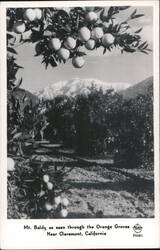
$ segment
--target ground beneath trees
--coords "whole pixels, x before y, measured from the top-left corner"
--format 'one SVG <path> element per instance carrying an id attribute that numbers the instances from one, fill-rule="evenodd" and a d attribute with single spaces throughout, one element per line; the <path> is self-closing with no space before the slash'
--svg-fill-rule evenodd
<path id="1" fill-rule="evenodd" d="M 110 158 L 106 159 L 82 158 L 77 157 L 69 152 L 61 152 L 47 155 L 42 149 L 42 151 L 33 153 L 31 158 L 42 163 L 47 162 L 52 162 L 53 168 L 57 167 L 57 169 L 65 166 L 64 170 L 68 173 L 64 177 L 64 187 L 66 186 L 65 196 L 69 201 L 68 211 L 69 213 L 67 218 L 141 218 L 150 218 L 154 217 L 154 179 L 153 170 L 148 170 L 144 168 L 136 169 L 137 168 L 132 169 L 118 168 L 115 166 Z M 19 217 L 23 218 L 23 214 Z"/>
<path id="2" fill-rule="evenodd" d="M 76 168 L 72 170 L 66 179 L 66 182 L 71 185 L 71 189 L 67 192 L 67 196 L 70 201 L 69 212 L 69 217 L 74 218 L 81 217 L 85 218 L 108 217 L 130 217 L 134 218 L 139 217 L 154 217 L 153 190 L 153 183 L 139 183 L 132 178 L 126 176 L 115 171 L 96 166 L 96 168 L 86 170 L 81 168 Z M 143 189 L 141 186 L 144 184 Z"/>
<path id="3" fill-rule="evenodd" d="M 88 166 L 88 159 L 81 159 L 80 167 L 75 163 L 71 172 L 65 177 L 64 182 L 70 188 L 66 191 L 65 195 L 69 200 L 70 203 L 68 209 L 69 213 L 67 218 L 139 218 L 137 217 L 149 218 L 154 217 L 154 178 L 152 170 L 140 169 L 123 169 L 125 168 L 117 169 L 113 164 L 107 165 L 102 159 L 101 164 L 99 159 L 95 165 L 96 161 L 91 159 L 91 164 Z M 50 157 L 50 160 L 61 161 L 61 157 L 57 158 Z M 69 158 L 63 157 L 63 161 L 69 161 Z M 65 169 L 67 171 L 71 168 L 66 166 Z M 41 158 L 45 160 L 45 156 Z"/>

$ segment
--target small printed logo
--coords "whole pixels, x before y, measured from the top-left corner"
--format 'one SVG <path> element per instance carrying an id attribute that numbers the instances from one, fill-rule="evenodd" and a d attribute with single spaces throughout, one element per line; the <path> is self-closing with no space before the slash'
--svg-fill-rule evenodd
<path id="1" fill-rule="evenodd" d="M 143 227 L 139 224 L 137 222 L 137 224 L 133 226 L 133 228 L 134 232 L 139 233 L 141 233 Z"/>

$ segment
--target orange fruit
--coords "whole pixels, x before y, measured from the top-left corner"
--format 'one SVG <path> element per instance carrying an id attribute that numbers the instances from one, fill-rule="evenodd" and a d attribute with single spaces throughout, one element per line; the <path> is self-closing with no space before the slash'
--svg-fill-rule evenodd
<path id="1" fill-rule="evenodd" d="M 69 203 L 68 199 L 64 197 L 63 199 L 62 197 L 61 203 L 62 205 L 67 206 L 69 205 Z"/>
<path id="2" fill-rule="evenodd" d="M 25 32 L 26 27 L 24 22 L 20 21 L 18 21 L 14 24 L 13 29 L 13 31 L 18 34 L 20 34 L 24 32 Z"/>
<path id="3" fill-rule="evenodd" d="M 53 184 L 51 182 L 47 182 L 47 186 L 48 190 L 52 190 L 53 188 Z"/>
<path id="4" fill-rule="evenodd" d="M 104 28 L 109 28 L 109 27 L 112 23 L 111 18 L 108 22 L 104 22 L 103 25 Z"/>
<path id="5" fill-rule="evenodd" d="M 94 39 L 89 39 L 85 44 L 85 46 L 88 50 L 92 50 L 96 47 L 95 46 L 96 43 Z"/>
<path id="6" fill-rule="evenodd" d="M 84 56 L 76 56 L 72 58 L 72 63 L 75 68 L 82 68 L 84 66 L 85 62 L 84 58 L 82 57 Z"/>
<path id="7" fill-rule="evenodd" d="M 7 17 L 6 18 L 7 29 L 10 29 L 10 19 L 11 18 Z"/>
<path id="8" fill-rule="evenodd" d="M 7 157 L 7 171 L 14 171 L 15 169 L 15 163 L 13 159 L 9 157 Z"/>
<path id="9" fill-rule="evenodd" d="M 36 13 L 34 9 L 28 8 L 30 9 L 27 9 L 24 13 L 24 19 L 26 19 L 26 20 L 31 22 L 36 20 Z"/>
<path id="10" fill-rule="evenodd" d="M 54 202 L 57 206 L 58 205 L 61 203 L 61 197 L 60 196 L 56 196 L 55 198 L 54 196 Z"/>
<path id="11" fill-rule="evenodd" d="M 60 49 L 61 45 L 61 42 L 59 38 L 52 38 L 49 42 L 49 47 L 54 50 L 56 51 Z"/>
<path id="12" fill-rule="evenodd" d="M 102 38 L 104 33 L 103 34 L 103 29 L 100 27 L 95 27 L 92 31 L 92 38 L 96 40 L 97 39 L 101 39 Z"/>
<path id="13" fill-rule="evenodd" d="M 36 19 L 40 20 L 42 17 L 42 13 L 41 9 L 37 8 L 35 9 L 34 10 L 36 15 Z"/>
<path id="14" fill-rule="evenodd" d="M 87 21 L 92 23 L 97 21 L 98 17 L 97 13 L 93 11 L 89 11 L 86 15 L 86 19 Z"/>
<path id="15" fill-rule="evenodd" d="M 49 175 L 45 174 L 47 175 L 43 175 L 43 181 L 46 183 L 50 182 L 49 181 Z"/>
<path id="16" fill-rule="evenodd" d="M 106 47 L 107 47 L 111 46 L 114 42 L 115 39 L 113 35 L 109 33 L 107 33 L 103 35 L 102 40 L 102 44 Z"/>
<path id="17" fill-rule="evenodd" d="M 53 206 L 48 202 L 46 202 L 45 205 L 45 209 L 48 211 L 52 210 Z"/>
<path id="18" fill-rule="evenodd" d="M 68 59 L 70 55 L 70 51 L 69 50 L 64 48 L 60 48 L 58 52 L 59 57 L 64 60 L 67 60 Z"/>
<path id="19" fill-rule="evenodd" d="M 76 46 L 76 40 L 74 38 L 70 37 L 68 37 L 64 43 L 64 46 L 68 49 L 74 49 Z"/>
<path id="20" fill-rule="evenodd" d="M 68 213 L 67 209 L 61 209 L 60 213 L 61 217 L 65 218 L 66 216 L 67 218 Z"/>
<path id="21" fill-rule="evenodd" d="M 85 42 L 89 40 L 91 36 L 91 34 L 90 30 L 86 27 L 85 26 L 81 28 L 78 33 L 79 33 L 79 36 L 80 40 Z"/>
<path id="22" fill-rule="evenodd" d="M 45 191 L 43 190 L 41 190 L 40 194 L 39 192 L 39 197 L 41 197 L 45 195 Z"/>

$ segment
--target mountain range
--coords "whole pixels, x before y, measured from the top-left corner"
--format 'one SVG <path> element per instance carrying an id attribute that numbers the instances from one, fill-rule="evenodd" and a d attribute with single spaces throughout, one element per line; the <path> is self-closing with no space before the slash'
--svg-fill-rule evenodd
<path id="1" fill-rule="evenodd" d="M 75 78 L 68 81 L 62 81 L 52 84 L 49 86 L 41 90 L 36 92 L 35 95 L 38 96 L 39 99 L 48 99 L 50 100 L 59 95 L 65 95 L 75 97 L 76 95 L 83 94 L 88 94 L 90 91 L 89 87 L 93 86 L 97 89 L 99 90 L 101 88 L 104 92 L 108 89 L 113 88 L 117 90 L 118 91 L 124 89 L 125 89 L 130 85 L 127 83 L 115 83 L 111 84 L 109 83 L 103 82 L 97 79 L 85 79 Z"/>
<path id="2" fill-rule="evenodd" d="M 79 94 L 85 94 L 89 93 L 90 89 L 89 89 L 92 85 L 96 88 L 99 89 L 101 88 L 104 92 L 108 89 L 113 88 L 113 85 L 94 79 L 83 79 L 75 78 L 69 81 L 61 81 L 51 85 L 35 93 L 32 93 L 23 89 L 17 89 L 14 93 L 14 95 L 18 97 L 17 98 L 21 100 L 25 95 L 26 99 L 25 97 L 26 102 L 22 106 L 27 104 L 32 103 L 32 106 L 35 106 L 39 101 L 39 99 L 44 100 L 50 100 L 59 95 L 63 95 L 72 96 L 74 97 Z M 119 83 L 115 84 L 116 88 L 114 89 L 116 90 L 121 94 L 122 94 L 125 99 L 134 98 L 139 94 L 143 94 L 146 95 L 149 86 L 153 86 L 153 77 L 150 77 L 138 83 L 131 86 L 129 84 L 125 83 L 126 84 Z M 119 84 L 120 86 L 117 85 Z"/>
<path id="3" fill-rule="evenodd" d="M 143 94 L 145 95 L 148 89 L 148 87 L 153 85 L 153 77 L 150 77 L 138 83 L 131 86 L 127 83 L 115 83 L 111 84 L 95 79 L 83 79 L 75 78 L 68 81 L 61 81 L 50 85 L 50 86 L 46 87 L 43 89 L 34 93 L 39 99 L 50 100 L 59 95 L 65 95 L 74 97 L 79 94 L 88 94 L 90 91 L 89 87 L 93 86 L 97 89 L 101 88 L 104 92 L 108 89 L 113 88 L 118 92 L 123 95 L 124 98 L 134 98 L 139 94 Z"/>

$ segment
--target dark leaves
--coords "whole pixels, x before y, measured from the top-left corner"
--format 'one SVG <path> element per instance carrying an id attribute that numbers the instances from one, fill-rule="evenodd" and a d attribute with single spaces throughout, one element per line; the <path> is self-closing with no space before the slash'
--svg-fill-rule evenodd
<path id="1" fill-rule="evenodd" d="M 107 49 L 106 50 L 106 46 L 103 51 L 103 54 L 105 54 Z"/>
<path id="2" fill-rule="evenodd" d="M 85 56 L 86 54 L 86 53 L 79 51 L 77 51 L 76 54 L 78 56 Z"/>
<path id="3" fill-rule="evenodd" d="M 35 56 L 38 56 L 42 54 L 44 48 L 44 44 L 43 44 L 40 42 L 36 44 L 35 49 L 36 53 Z"/>
<path id="4" fill-rule="evenodd" d="M 23 67 L 18 65 L 15 63 L 15 67 L 19 69 L 21 69 L 19 68 L 23 69 Z"/>
<path id="5" fill-rule="evenodd" d="M 136 51 L 136 49 L 128 47 L 124 47 L 123 51 L 124 49 L 124 51 L 132 53 Z"/>
<path id="6" fill-rule="evenodd" d="M 138 48 L 139 49 L 141 49 L 145 47 L 147 43 L 147 41 L 143 42 Z"/>
<path id="7" fill-rule="evenodd" d="M 132 19 L 138 18 L 144 16 L 144 14 L 140 14 L 133 16 Z"/>
<path id="8" fill-rule="evenodd" d="M 141 50 L 141 52 L 147 54 L 148 56 L 148 52 L 144 50 Z"/>
<path id="9" fill-rule="evenodd" d="M 100 14 L 100 18 L 102 22 L 108 21 L 108 17 L 104 15 L 105 11 L 105 9 L 103 9 Z"/>
<path id="10" fill-rule="evenodd" d="M 109 8 L 108 13 L 108 17 L 109 19 L 113 17 L 111 16 L 115 16 L 114 15 L 119 13 L 119 12 L 127 9 L 131 7 L 129 6 L 113 6 Z"/>
<path id="11" fill-rule="evenodd" d="M 44 62 L 45 65 L 46 70 L 49 64 L 53 67 L 59 66 L 58 65 L 58 63 L 55 57 L 53 56 L 55 55 L 50 55 L 52 56 L 44 56 L 42 62 L 41 61 L 42 65 Z"/>
<path id="12" fill-rule="evenodd" d="M 55 31 L 56 33 L 56 29 L 54 25 L 53 24 L 49 24 L 44 32 L 44 33 L 48 31 L 56 34 Z"/>
<path id="13" fill-rule="evenodd" d="M 14 38 L 14 36 L 9 33 L 7 33 L 7 40 L 10 39 Z"/>
<path id="14" fill-rule="evenodd" d="M 54 56 L 52 55 L 50 59 L 50 63 L 52 67 L 56 67 L 58 64 Z"/>
<path id="15" fill-rule="evenodd" d="M 143 28 L 141 28 L 136 31 L 134 32 L 136 33 L 140 33 L 141 32 Z"/>
<path id="16" fill-rule="evenodd" d="M 76 23 L 76 27 L 78 30 L 79 24 L 79 16 L 78 14 Z"/>
<path id="17" fill-rule="evenodd" d="M 109 19 L 114 15 L 118 13 L 119 11 L 115 9 L 117 7 L 110 7 L 108 11 L 108 17 Z"/>
<path id="18" fill-rule="evenodd" d="M 148 48 L 148 44 L 146 40 L 145 42 L 141 43 L 138 47 L 138 50 L 143 53 L 148 54 L 149 50 L 150 51 L 152 50 Z"/>
<path id="19" fill-rule="evenodd" d="M 145 15 L 143 14 L 135 14 L 137 13 L 137 9 L 135 9 L 131 15 L 129 19 L 134 19 L 139 18 Z"/>
<path id="20" fill-rule="evenodd" d="M 11 47 L 7 47 L 7 51 L 14 54 L 17 54 L 16 50 Z"/>
<path id="21" fill-rule="evenodd" d="M 131 7 L 129 6 L 122 6 L 118 7 L 119 9 L 120 10 L 125 10 Z"/>
<path id="22" fill-rule="evenodd" d="M 67 12 L 64 10 L 62 9 L 58 11 L 57 14 L 58 16 L 62 17 L 69 18 L 69 16 Z"/>
<path id="23" fill-rule="evenodd" d="M 137 11 L 137 9 L 135 9 L 131 15 L 131 18 L 133 18 Z"/>
<path id="24" fill-rule="evenodd" d="M 32 31 L 31 38 L 30 38 L 32 43 L 36 42 L 42 39 L 43 39 L 43 33 L 35 30 L 33 28 Z"/>

